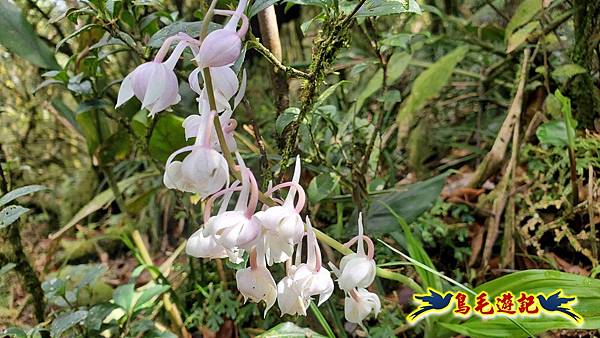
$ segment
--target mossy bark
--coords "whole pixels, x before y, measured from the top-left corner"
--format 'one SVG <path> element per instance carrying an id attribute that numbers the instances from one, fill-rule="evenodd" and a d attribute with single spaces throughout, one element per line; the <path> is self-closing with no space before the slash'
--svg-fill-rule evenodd
<path id="1" fill-rule="evenodd" d="M 594 121 L 600 118 L 600 92 L 594 83 L 593 79 L 590 74 L 594 71 L 594 60 L 598 60 L 598 56 L 595 53 L 595 48 L 598 44 L 598 37 L 600 33 L 600 0 L 574 0 L 574 6 L 576 11 L 574 16 L 575 42 L 571 52 L 571 57 L 572 61 L 588 70 L 588 72 L 575 76 L 567 86 L 566 91 L 571 98 L 573 103 L 575 116 L 581 127 L 590 128 L 594 128 Z"/>
<path id="2" fill-rule="evenodd" d="M 20 275 L 24 282 L 27 291 L 31 294 L 36 320 L 40 323 L 45 321 L 45 308 L 46 306 L 43 292 L 40 281 L 35 271 L 29 262 L 22 246 L 19 226 L 15 223 L 0 232 L 0 263 L 3 265 L 9 263 L 14 263 L 16 272 Z"/>

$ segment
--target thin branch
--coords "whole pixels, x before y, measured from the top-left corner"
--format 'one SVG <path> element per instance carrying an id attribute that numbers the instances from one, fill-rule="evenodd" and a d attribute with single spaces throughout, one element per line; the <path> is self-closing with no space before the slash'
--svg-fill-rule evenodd
<path id="1" fill-rule="evenodd" d="M 276 67 L 284 72 L 289 76 L 297 78 L 309 79 L 311 78 L 310 74 L 301 71 L 292 67 L 287 66 L 282 63 L 271 51 L 259 42 L 257 38 L 253 40 L 249 40 L 248 43 L 250 47 L 255 49 L 265 57 L 270 62 Z"/>

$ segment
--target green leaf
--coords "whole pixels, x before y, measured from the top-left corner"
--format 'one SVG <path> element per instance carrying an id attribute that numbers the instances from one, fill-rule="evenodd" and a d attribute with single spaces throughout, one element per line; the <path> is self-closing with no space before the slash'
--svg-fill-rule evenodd
<path id="1" fill-rule="evenodd" d="M 184 130 L 182 127 L 183 119 L 173 114 L 163 114 L 158 117 L 159 118 L 152 133 L 149 144 L 149 151 L 152 157 L 162 162 L 166 161 L 169 156 L 176 150 L 186 146 Z"/>
<path id="2" fill-rule="evenodd" d="M 159 48 L 168 37 L 173 36 L 180 32 L 185 33 L 193 37 L 198 37 L 199 35 L 202 24 L 202 21 L 186 22 L 181 21 L 177 21 L 161 29 L 152 36 L 149 41 L 148 46 L 155 48 Z M 221 27 L 221 25 L 211 22 L 209 25 L 209 33 Z"/>
<path id="3" fill-rule="evenodd" d="M 275 124 L 276 134 L 281 135 L 287 126 L 291 123 L 297 119 L 300 113 L 300 109 L 296 107 L 289 107 L 282 112 L 277 118 Z"/>
<path id="4" fill-rule="evenodd" d="M 404 72 L 406 69 L 411 59 L 411 55 L 407 53 L 395 53 L 390 58 L 388 62 L 387 77 L 387 85 L 393 85 Z M 365 101 L 382 88 L 383 84 L 383 69 L 378 69 L 374 76 L 371 77 L 363 91 L 358 96 L 355 110 L 359 111 L 362 107 Z"/>
<path id="5" fill-rule="evenodd" d="M 7 335 L 8 337 L 23 338 L 27 338 L 28 336 L 26 332 L 22 329 L 17 327 L 12 327 L 8 328 L 2 332 L 2 335 Z"/>
<path id="6" fill-rule="evenodd" d="M 16 205 L 11 205 L 6 207 L 0 211 L 0 229 L 4 229 L 16 221 L 21 216 L 31 209 L 26 208 Z"/>
<path id="7" fill-rule="evenodd" d="M 555 121 L 557 120 L 547 122 L 539 126 L 536 131 L 536 135 L 539 140 L 542 144 L 557 146 L 564 146 L 568 145 L 567 129 L 564 121 Z"/>
<path id="8" fill-rule="evenodd" d="M 309 199 L 312 203 L 316 203 L 328 197 L 332 194 L 336 187 L 339 181 L 339 177 L 332 173 L 322 173 L 312 179 L 310 183 L 307 191 Z"/>
<path id="9" fill-rule="evenodd" d="M 0 206 L 2 206 L 13 200 L 22 196 L 48 189 L 44 186 L 40 185 L 28 185 L 15 189 L 0 197 Z"/>
<path id="10" fill-rule="evenodd" d="M 111 303 L 102 303 L 92 307 L 89 311 L 88 315 L 85 321 L 85 325 L 88 330 L 92 330 L 97 331 L 101 329 L 103 320 L 112 312 L 119 307 Z"/>
<path id="11" fill-rule="evenodd" d="M 369 0 L 359 9 L 355 16 L 358 17 L 363 17 L 380 16 L 396 14 L 409 13 L 422 14 L 421 9 L 416 0 Z"/>
<path id="12" fill-rule="evenodd" d="M 150 302 L 153 298 L 158 296 L 169 290 L 170 286 L 168 285 L 153 285 L 148 288 L 144 289 L 139 297 L 136 301 L 133 310 L 134 313 L 138 311 L 153 305 L 154 304 Z"/>
<path id="13" fill-rule="evenodd" d="M 90 285 L 99 280 L 102 275 L 107 271 L 106 267 L 100 264 L 94 265 L 81 265 L 79 266 L 82 270 L 77 273 L 84 276 L 80 280 L 75 287 L 75 289 L 81 289 Z"/>
<path id="14" fill-rule="evenodd" d="M 417 238 L 412 233 L 406 221 L 388 206 L 384 204 L 400 225 L 401 226 L 404 238 L 397 239 L 401 237 L 399 232 L 394 232 L 390 235 L 400 244 L 404 241 L 410 257 L 415 260 L 436 271 L 436 269 L 431 259 Z M 440 277 L 418 266 L 414 266 L 414 267 L 421 279 L 423 284 L 423 289 L 432 288 L 438 290 L 442 290 L 442 283 Z"/>
<path id="15" fill-rule="evenodd" d="M 273 5 L 279 1 L 277 0 L 257 0 L 253 2 L 249 12 L 249 18 L 251 18 L 257 14 L 261 11 L 270 6 Z"/>
<path id="16" fill-rule="evenodd" d="M 533 294 L 541 293 L 550 294 L 561 288 L 565 295 L 572 295 L 577 297 L 577 304 L 573 306 L 574 311 L 583 316 L 584 321 L 580 326 L 568 320 L 553 316 L 542 315 L 536 318 L 530 318 L 514 319 L 533 334 L 540 334 L 548 330 L 567 329 L 598 329 L 600 325 L 600 280 L 590 278 L 579 275 L 550 270 L 537 270 L 533 269 L 514 273 L 493 280 L 477 287 L 474 291 L 478 293 L 484 291 L 488 292 L 489 299 L 493 299 L 506 291 L 510 291 L 517 296 L 521 292 Z M 455 332 L 472 337 L 511 337 L 515 338 L 526 337 L 525 333 L 515 325 L 504 318 L 494 318 L 483 321 L 472 316 L 462 324 L 453 324 L 441 323 L 441 325 Z"/>
<path id="17" fill-rule="evenodd" d="M 56 62 L 52 51 L 36 34 L 32 26 L 25 18 L 18 7 L 12 2 L 8 0 L 0 0 L 0 44 L 16 55 L 23 58 L 37 66 L 48 69 L 56 69 L 60 68 Z"/>
<path id="18" fill-rule="evenodd" d="M 133 307 L 133 297 L 135 289 L 135 286 L 132 282 L 127 284 L 121 285 L 114 291 L 113 297 L 115 304 L 123 309 L 127 312 Z"/>
<path id="19" fill-rule="evenodd" d="M 465 56 L 468 51 L 468 46 L 462 46 L 457 48 L 437 61 L 419 75 L 415 80 L 412 87 L 411 93 L 403 103 L 397 115 L 396 121 L 398 125 L 400 137 L 405 137 L 414 119 L 416 112 L 420 110 L 429 100 L 437 96 L 440 91 L 446 84 L 450 78 L 453 71 L 456 66 Z"/>
<path id="20" fill-rule="evenodd" d="M 114 195 L 112 189 L 107 189 L 96 196 L 74 215 L 72 219 L 57 232 L 49 236 L 50 239 L 55 239 L 61 236 L 65 232 L 86 217 L 92 213 L 111 203 L 114 199 Z M 118 182 L 119 191 L 124 191 L 135 183 L 146 178 L 158 175 L 156 172 L 147 172 L 143 173 L 140 173 Z"/>
<path id="21" fill-rule="evenodd" d="M 508 38 L 507 47 L 507 54 L 513 51 L 527 40 L 531 34 L 536 30 L 541 27 L 540 22 L 538 21 L 534 21 L 529 23 L 525 26 L 517 31 Z"/>
<path id="22" fill-rule="evenodd" d="M 52 321 L 51 330 L 51 337 L 60 337 L 68 330 L 81 322 L 87 317 L 88 311 L 82 310 L 77 311 L 65 313 L 58 316 Z"/>
<path id="23" fill-rule="evenodd" d="M 505 39 L 507 40 L 512 34 L 515 30 L 529 22 L 542 8 L 542 0 L 524 0 L 516 9 L 513 16 L 507 25 L 505 29 Z"/>
<path id="24" fill-rule="evenodd" d="M 302 328 L 290 322 L 284 322 L 255 337 L 260 338 L 304 338 L 308 337 L 321 338 L 326 337 L 315 332 L 310 329 L 306 328 Z"/>
<path id="25" fill-rule="evenodd" d="M 554 94 L 554 95 L 558 100 L 561 104 L 561 111 L 563 114 L 563 119 L 565 123 L 566 133 L 567 133 L 568 145 L 573 150 L 575 146 L 575 129 L 577 125 L 577 121 L 573 118 L 572 113 L 571 102 L 570 98 L 565 96 L 557 89 Z"/>
<path id="26" fill-rule="evenodd" d="M 97 24 L 87 24 L 77 29 L 77 30 L 71 33 L 60 41 L 58 43 L 55 48 L 56 51 L 58 51 L 62 45 L 71 39 L 86 31 L 93 29 L 94 28 L 103 29 L 105 28 L 101 25 Z"/>
<path id="27" fill-rule="evenodd" d="M 337 88 L 348 83 L 350 83 L 350 81 L 343 80 L 343 81 L 338 82 L 331 86 L 321 93 L 315 102 L 313 106 L 315 108 L 317 108 L 323 105 L 328 98 L 334 93 Z"/>
<path id="28" fill-rule="evenodd" d="M 565 64 L 558 67 L 553 71 L 552 71 L 551 75 L 555 80 L 559 81 L 563 81 L 568 79 L 574 76 L 579 74 L 583 74 L 587 72 L 587 70 L 581 66 L 577 64 Z"/>
<path id="29" fill-rule="evenodd" d="M 412 222 L 420 215 L 431 208 L 440 194 L 445 182 L 446 175 L 440 175 L 431 179 L 406 186 L 400 191 L 389 193 L 375 197 L 364 219 L 365 232 L 378 235 L 385 234 L 400 230 L 396 220 L 385 205 L 389 206 L 392 210 L 408 223 Z"/>

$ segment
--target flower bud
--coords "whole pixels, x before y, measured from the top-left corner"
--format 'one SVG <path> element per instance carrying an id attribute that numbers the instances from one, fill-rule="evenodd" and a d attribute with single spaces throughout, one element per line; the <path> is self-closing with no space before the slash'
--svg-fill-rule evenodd
<path id="1" fill-rule="evenodd" d="M 196 58 L 199 68 L 214 67 L 222 67 L 234 63 L 240 55 L 242 42 L 240 36 L 234 31 L 226 29 L 218 29 L 208 34 L 204 40 L 203 40 Z"/>

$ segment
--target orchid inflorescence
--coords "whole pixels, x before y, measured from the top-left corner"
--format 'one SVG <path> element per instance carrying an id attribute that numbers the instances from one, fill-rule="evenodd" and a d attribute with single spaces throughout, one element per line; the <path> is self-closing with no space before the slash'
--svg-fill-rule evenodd
<path id="1" fill-rule="evenodd" d="M 309 218 L 304 223 L 300 214 L 305 204 L 305 193 L 300 183 L 301 161 L 297 156 L 292 180 L 269 188 L 264 195 L 275 202 L 275 206 L 263 205 L 259 207 L 259 191 L 256 178 L 236 151 L 236 168 L 230 168 L 223 154 L 223 149 L 235 151 L 237 147 L 233 134 L 237 124 L 231 115 L 244 96 L 246 85 L 246 74 L 244 69 L 241 82 L 232 67 L 241 54 L 242 41 L 248 29 L 248 18 L 243 14 L 248 0 L 241 0 L 235 11 L 214 10 L 214 14 L 232 16 L 225 26 L 210 33 L 204 38 L 196 39 L 184 33 L 179 33 L 166 39 L 153 61 L 142 64 L 124 78 L 119 91 L 117 107 L 135 96 L 149 112 L 151 117 L 179 102 L 178 81 L 173 68 L 187 47 L 192 51 L 197 68 L 190 73 L 188 83 L 197 96 L 199 114 L 188 116 L 183 123 L 186 139 L 195 138 L 194 145 L 184 147 L 171 154 L 166 162 L 163 182 L 168 188 L 198 194 L 205 200 L 203 226 L 191 235 L 186 244 L 186 254 L 199 258 L 227 258 L 234 264 L 242 263 L 247 253 L 250 267 L 236 271 L 237 287 L 245 299 L 258 303 L 262 301 L 266 304 L 265 313 L 277 302 L 282 314 L 305 315 L 312 298 L 318 296 L 319 306 L 333 294 L 334 286 L 330 271 L 322 265 L 321 252 Z M 360 323 L 371 313 L 377 314 L 381 307 L 378 296 L 366 290 L 375 278 L 374 243 L 363 234 L 362 215 L 358 216 L 359 235 L 346 244 L 347 248 L 357 242 L 357 252 L 343 257 L 338 268 L 328 263 L 338 279 L 338 285 L 345 293 L 345 317 L 349 322 Z M 276 263 L 285 263 L 287 273 L 277 284 L 268 268 Z M 207 67 L 213 86 L 200 86 L 199 75 L 207 83 L 204 71 Z M 218 119 L 225 144 L 220 144 L 213 120 Z M 274 199 L 273 194 L 287 188 L 288 192 L 284 200 Z M 239 172 L 239 180 L 229 183 L 229 169 Z M 178 43 L 169 57 L 163 62 L 173 42 Z M 218 198 L 221 204 L 215 215 L 212 209 Z M 237 198 L 234 208 L 230 209 L 229 203 L 235 194 Z M 305 262 L 302 257 L 304 236 L 306 239 Z M 187 153 L 182 161 L 175 160 L 176 156 Z"/>

